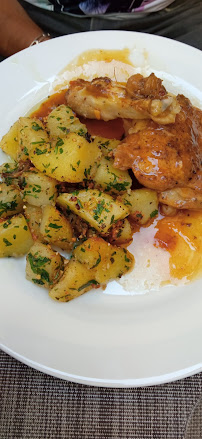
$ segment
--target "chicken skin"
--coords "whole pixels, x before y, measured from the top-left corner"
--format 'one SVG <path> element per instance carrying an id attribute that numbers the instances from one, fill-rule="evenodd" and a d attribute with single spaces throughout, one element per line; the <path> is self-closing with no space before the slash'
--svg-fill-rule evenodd
<path id="1" fill-rule="evenodd" d="M 134 174 L 137 179 L 143 186 L 156 190 L 160 192 L 179 187 L 184 188 L 188 187 L 198 191 L 202 190 L 201 166 L 202 160 L 202 112 L 198 109 L 192 106 L 189 100 L 182 95 L 178 95 L 177 100 L 182 110 L 176 116 L 175 122 L 168 125 L 158 124 L 151 120 L 144 123 L 138 129 L 134 127 L 132 131 L 127 127 L 129 134 L 116 149 L 114 153 L 114 166 L 122 170 L 132 168 Z"/>
<path id="2" fill-rule="evenodd" d="M 152 73 L 148 78 L 144 78 L 139 74 L 131 76 L 125 86 L 115 82 L 106 77 L 102 78 L 94 78 L 91 82 L 80 79 L 70 82 L 70 86 L 66 94 L 66 99 L 67 103 L 77 114 L 90 119 L 100 119 L 106 121 L 112 120 L 117 118 L 136 119 L 151 119 L 158 123 L 169 124 L 175 121 L 176 114 L 180 111 L 180 107 L 175 97 L 169 95 L 162 84 L 162 80 L 158 78 Z"/>

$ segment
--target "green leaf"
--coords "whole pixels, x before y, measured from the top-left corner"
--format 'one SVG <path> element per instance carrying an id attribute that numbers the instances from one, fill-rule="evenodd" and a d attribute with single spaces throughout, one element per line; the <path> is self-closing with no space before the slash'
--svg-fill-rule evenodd
<path id="1" fill-rule="evenodd" d="M 32 126 L 32 128 L 35 132 L 36 131 L 42 130 L 42 126 L 41 128 L 35 121 Z"/>
<path id="2" fill-rule="evenodd" d="M 158 213 L 158 210 L 154 210 L 150 215 L 150 219 L 151 218 L 155 217 Z"/>
<path id="3" fill-rule="evenodd" d="M 96 280 L 92 279 L 94 280 L 91 280 L 84 284 L 78 288 L 78 292 L 79 292 L 91 285 L 99 285 L 99 284 Z"/>
<path id="4" fill-rule="evenodd" d="M 53 229 L 58 229 L 62 228 L 62 226 L 58 226 L 58 225 L 54 223 L 50 223 L 48 227 L 55 228 Z"/>
<path id="5" fill-rule="evenodd" d="M 12 246 L 12 242 L 11 244 L 6 238 L 3 238 L 3 242 L 5 243 L 6 247 L 11 246 Z"/>
<path id="6" fill-rule="evenodd" d="M 97 260 L 95 264 L 92 268 L 94 268 L 98 266 L 98 265 L 101 261 L 101 256 L 99 253 L 99 258 Z"/>

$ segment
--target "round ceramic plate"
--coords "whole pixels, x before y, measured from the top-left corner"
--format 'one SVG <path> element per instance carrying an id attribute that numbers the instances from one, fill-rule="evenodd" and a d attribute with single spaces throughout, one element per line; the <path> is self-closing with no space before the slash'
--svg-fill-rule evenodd
<path id="1" fill-rule="evenodd" d="M 48 374 L 68 380 L 93 385 L 117 387 L 132 386 L 142 386 L 167 382 L 188 376 L 202 370 L 202 293 L 202 279 L 186 285 L 172 286 L 153 290 L 141 295 L 123 292 L 115 281 L 110 283 L 105 291 L 99 290 L 89 292 L 69 303 L 58 303 L 51 300 L 46 291 L 32 284 L 25 279 L 25 258 L 0 260 L 0 332 L 1 346 L 4 351 L 26 364 Z M 52 40 L 21 52 L 11 57 L 0 65 L 1 100 L 0 105 L 0 136 L 4 135 L 19 116 L 23 116 L 40 101 L 46 98 L 53 90 L 52 86 L 59 72 L 76 56 L 87 49 L 120 49 L 129 48 L 133 58 L 134 65 L 142 71 L 154 71 L 160 77 L 164 78 L 169 90 L 183 93 L 198 105 L 202 105 L 202 97 L 200 92 L 201 80 L 202 54 L 197 49 L 160 37 L 132 32 L 107 31 L 71 35 Z M 1 162 L 7 160 L 2 152 L 0 158 Z"/>

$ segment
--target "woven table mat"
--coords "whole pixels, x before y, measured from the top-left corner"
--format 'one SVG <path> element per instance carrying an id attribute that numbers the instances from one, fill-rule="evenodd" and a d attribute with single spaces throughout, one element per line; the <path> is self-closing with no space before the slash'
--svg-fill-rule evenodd
<path id="1" fill-rule="evenodd" d="M 0 365 L 1 369 L 0 382 L 0 439 L 78 439 L 82 438 L 97 439 L 126 439 L 183 439 L 187 420 L 202 391 L 202 374 L 198 374 L 192 377 L 172 383 L 153 387 L 122 389 L 113 389 L 93 387 L 75 384 L 51 377 L 28 367 L 13 359 L 4 353 L 0 351 Z"/>

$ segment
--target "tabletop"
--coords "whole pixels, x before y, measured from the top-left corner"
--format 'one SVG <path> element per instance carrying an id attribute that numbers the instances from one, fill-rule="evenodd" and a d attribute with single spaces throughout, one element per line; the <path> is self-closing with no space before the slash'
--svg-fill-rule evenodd
<path id="1" fill-rule="evenodd" d="M 32 369 L 0 351 L 0 439 L 122 439 L 183 439 L 188 419 L 201 395 L 202 389 L 202 373 L 173 383 L 143 388 L 131 388 L 119 389 L 101 388 L 75 384 L 52 377 Z M 195 0 L 192 4 L 192 14 L 183 12 L 183 25 L 176 18 L 175 38 L 201 49 L 201 0 Z M 189 439 L 198 439 L 202 437 L 198 430 L 191 433 Z M 169 20 L 164 35 L 170 37 L 171 27 Z M 185 8 L 185 2 L 178 0 L 182 4 Z M 189 22 L 185 21 L 187 15 Z"/>
<path id="2" fill-rule="evenodd" d="M 0 439 L 78 439 L 82 438 L 105 439 L 183 439 L 187 421 L 202 392 L 202 373 L 191 377 L 168 384 L 143 388 L 133 388 L 117 389 L 101 388 L 75 384 L 49 376 L 28 367 L 0 351 Z M 200 435 L 192 435 L 189 439 L 200 439 Z"/>

